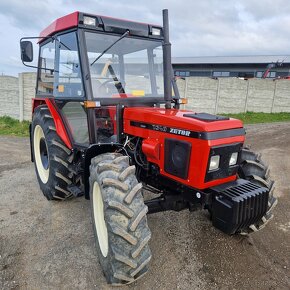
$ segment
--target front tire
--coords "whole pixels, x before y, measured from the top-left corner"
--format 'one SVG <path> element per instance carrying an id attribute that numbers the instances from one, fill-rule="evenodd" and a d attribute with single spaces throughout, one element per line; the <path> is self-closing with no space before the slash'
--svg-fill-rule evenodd
<path id="1" fill-rule="evenodd" d="M 249 148 L 242 148 L 240 159 L 241 163 L 238 173 L 239 177 L 250 181 L 262 187 L 266 187 L 269 191 L 268 208 L 266 213 L 261 220 L 245 229 L 241 234 L 250 234 L 251 232 L 255 232 L 264 228 L 269 221 L 273 218 L 273 210 L 277 203 L 277 199 L 273 196 L 274 190 L 274 182 L 269 177 L 269 169 L 264 163 L 261 159 L 259 155 L 249 150 Z"/>
<path id="2" fill-rule="evenodd" d="M 72 185 L 73 181 L 73 174 L 71 169 L 71 165 L 73 160 L 73 153 L 62 141 L 56 132 L 54 121 L 48 108 L 46 105 L 41 105 L 35 109 L 32 121 L 32 152 L 37 178 L 41 189 L 45 197 L 49 200 L 63 200 L 72 197 L 72 193 L 69 191 L 68 187 Z"/>
<path id="3" fill-rule="evenodd" d="M 145 274 L 148 269 L 148 264 L 151 258 L 151 253 L 148 243 L 151 237 L 151 233 L 148 226 L 146 214 L 148 209 L 144 202 L 142 194 L 142 184 L 137 181 L 135 174 L 135 166 L 129 166 L 129 157 L 114 153 L 106 153 L 93 158 L 90 167 L 90 194 L 92 218 L 93 225 L 96 241 L 96 246 L 101 266 L 108 283 L 116 285 L 129 284 L 133 282 Z"/>

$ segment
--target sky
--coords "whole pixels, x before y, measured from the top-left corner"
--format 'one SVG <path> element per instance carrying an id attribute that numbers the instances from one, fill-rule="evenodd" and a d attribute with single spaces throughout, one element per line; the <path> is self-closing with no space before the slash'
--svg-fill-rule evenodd
<path id="1" fill-rule="evenodd" d="M 0 0 L 0 37 L 1 41 L 0 50 L 0 74 L 11 75 L 16 75 L 20 72 L 33 70 L 24 67 L 20 59 L 19 38 L 26 36 L 38 36 L 40 31 L 56 19 L 72 12 L 79 11 L 156 24 L 162 24 L 162 9 L 169 8 L 170 30 L 170 35 L 172 46 L 172 57 L 208 56 L 268 55 L 290 55 L 290 37 L 289 33 L 290 21 L 290 0 L 259 0 L 231 0 L 201 0 L 197 1 L 189 0 L 148 0 L 144 1 L 132 0 L 48 0 Z"/>

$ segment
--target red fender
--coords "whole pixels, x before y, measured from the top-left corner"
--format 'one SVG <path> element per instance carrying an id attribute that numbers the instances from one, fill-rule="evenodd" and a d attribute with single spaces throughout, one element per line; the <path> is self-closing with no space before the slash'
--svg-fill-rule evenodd
<path id="1" fill-rule="evenodd" d="M 34 112 L 35 108 L 36 108 L 40 105 L 46 104 L 53 118 L 55 125 L 57 134 L 69 149 L 72 149 L 72 145 L 69 136 L 65 127 L 58 111 L 55 104 L 54 100 L 47 98 L 39 98 L 35 99 L 32 99 L 32 113 Z"/>

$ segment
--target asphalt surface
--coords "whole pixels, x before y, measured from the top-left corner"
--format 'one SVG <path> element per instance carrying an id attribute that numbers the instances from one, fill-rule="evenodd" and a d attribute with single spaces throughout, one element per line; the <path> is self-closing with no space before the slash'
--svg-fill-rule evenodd
<path id="1" fill-rule="evenodd" d="M 270 165 L 272 178 L 276 181 L 275 195 L 279 197 L 279 203 L 275 210 L 275 216 L 265 229 L 248 237 L 228 236 L 212 227 L 206 211 L 190 212 L 189 211 L 160 213 L 148 216 L 148 220 L 152 233 L 150 245 L 153 255 L 148 274 L 130 286 L 125 286 L 120 289 L 273 289 L 290 289 L 290 138 L 290 123 L 247 126 L 247 144 L 251 144 L 252 149 L 262 153 L 265 161 Z M 96 256 L 93 234 L 90 218 L 89 203 L 84 197 L 64 202 L 48 202 L 43 196 L 39 188 L 34 171 L 34 165 L 30 162 L 29 143 L 27 138 L 6 137 L 0 136 L 0 289 L 112 289 L 106 283 Z"/>

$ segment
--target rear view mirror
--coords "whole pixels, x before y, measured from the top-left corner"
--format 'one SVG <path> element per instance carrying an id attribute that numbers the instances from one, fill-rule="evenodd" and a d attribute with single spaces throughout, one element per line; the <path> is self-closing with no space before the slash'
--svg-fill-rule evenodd
<path id="1" fill-rule="evenodd" d="M 21 58 L 23 62 L 32 62 L 33 60 L 33 46 L 31 41 L 22 41 L 20 42 L 21 52 Z"/>

